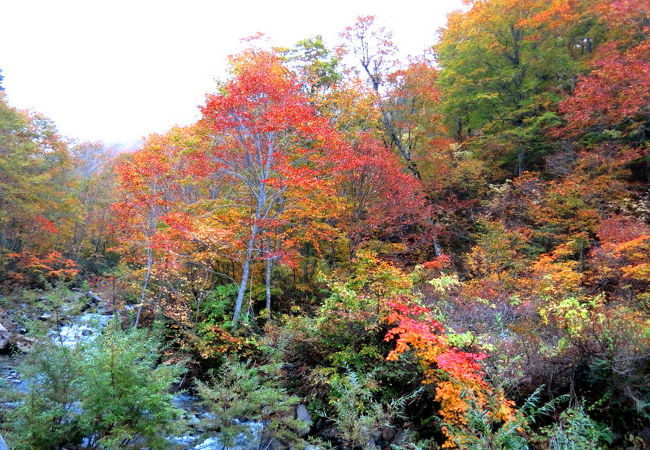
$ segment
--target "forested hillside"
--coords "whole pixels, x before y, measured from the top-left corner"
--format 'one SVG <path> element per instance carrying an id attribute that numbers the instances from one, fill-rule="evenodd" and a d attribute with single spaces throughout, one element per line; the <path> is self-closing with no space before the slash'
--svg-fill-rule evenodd
<path id="1" fill-rule="evenodd" d="M 229 60 L 229 74 L 205 98 L 197 123 L 148 136 L 140 148 L 120 153 L 100 143 L 74 141 L 59 135 L 51 120 L 10 106 L 0 92 L 0 350 L 12 364 L 0 396 L 0 431 L 10 448 L 341 448 L 581 449 L 650 447 L 650 157 L 650 2 L 646 0 L 468 0 L 464 10 L 450 14 L 430 53 L 403 59 L 378 17 L 359 17 L 330 49 L 318 35 L 286 48 L 268 48 L 258 38 Z M 69 343 L 69 322 L 91 314 L 80 339 Z M 199 408 L 191 411 L 177 400 L 188 397 Z"/>

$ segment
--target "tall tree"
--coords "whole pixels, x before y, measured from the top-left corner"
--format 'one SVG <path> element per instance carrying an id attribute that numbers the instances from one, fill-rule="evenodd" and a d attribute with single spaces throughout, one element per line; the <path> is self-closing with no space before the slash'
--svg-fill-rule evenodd
<path id="1" fill-rule="evenodd" d="M 241 197 L 237 206 L 246 210 L 248 231 L 244 240 L 244 253 L 242 259 L 242 271 L 232 321 L 235 328 L 239 322 L 252 263 L 256 255 L 258 239 L 271 230 L 273 221 L 285 216 L 291 208 L 296 208 L 295 200 L 331 194 L 326 168 L 326 155 L 338 145 L 325 119 L 318 116 L 293 76 L 276 55 L 258 50 L 250 50 L 232 59 L 233 77 L 221 86 L 221 93 L 209 96 L 202 110 L 204 121 L 212 132 L 213 146 L 208 158 L 213 165 L 212 176 L 229 180 L 240 190 Z M 266 264 L 268 274 L 270 264 Z"/>
<path id="2" fill-rule="evenodd" d="M 523 171 L 534 169 L 553 147 L 545 141 L 544 131 L 560 121 L 553 112 L 553 107 L 571 87 L 580 65 L 572 50 L 575 45 L 574 29 L 578 28 L 583 19 L 575 13 L 576 2 L 563 2 L 540 0 L 496 0 L 492 1 L 469 1 L 469 10 L 452 13 L 435 50 L 441 69 L 439 84 L 442 88 L 444 104 L 449 123 L 459 140 L 473 138 L 478 144 L 472 147 L 475 152 L 483 153 L 483 159 L 491 162 L 495 171 L 500 170 L 503 178 L 511 174 L 520 175 Z"/>
<path id="3" fill-rule="evenodd" d="M 4 96 L 0 93 L 0 248 L 12 251 L 20 251 L 27 248 L 36 251 L 46 251 L 63 244 L 62 234 L 70 231 L 67 227 L 51 225 L 50 230 L 58 230 L 53 233 L 49 233 L 47 241 L 29 238 L 30 233 L 41 231 L 39 224 L 60 222 L 71 216 L 71 210 L 74 206 L 74 201 L 71 197 L 73 180 L 70 175 L 71 161 L 66 142 L 59 135 L 52 122 L 42 116 L 19 111 L 9 106 L 5 101 Z"/>
<path id="4" fill-rule="evenodd" d="M 408 169 L 416 178 L 421 179 L 421 174 L 414 156 L 412 141 L 400 130 L 395 117 L 384 97 L 390 75 L 397 69 L 397 49 L 392 40 L 392 33 L 375 23 L 375 16 L 359 16 L 355 24 L 346 28 L 341 34 L 346 43 L 348 48 L 357 59 L 375 95 L 375 99 L 381 118 L 381 123 L 386 134 L 388 143 L 397 150 L 404 160 Z"/>
<path id="5" fill-rule="evenodd" d="M 168 241 L 162 232 L 165 217 L 175 211 L 174 207 L 182 191 L 181 181 L 186 173 L 183 169 L 181 155 L 174 147 L 169 145 L 169 138 L 164 135 L 151 135 L 147 139 L 142 149 L 124 157 L 115 167 L 120 185 L 120 197 L 113 207 L 116 220 L 115 228 L 117 232 L 118 246 L 122 253 L 145 266 L 139 306 L 135 322 L 137 328 L 143 307 L 147 299 L 147 293 L 158 255 L 162 259 L 172 257 L 168 249 Z"/>
<path id="6" fill-rule="evenodd" d="M 114 150 L 106 147 L 100 142 L 83 142 L 72 146 L 70 150 L 74 168 L 73 172 L 76 179 L 76 196 L 78 203 L 70 244 L 71 255 L 75 260 L 84 257 L 95 260 L 104 252 L 110 239 L 108 235 L 108 226 L 110 218 L 110 206 L 113 202 L 115 176 L 113 170 L 116 155 Z"/>

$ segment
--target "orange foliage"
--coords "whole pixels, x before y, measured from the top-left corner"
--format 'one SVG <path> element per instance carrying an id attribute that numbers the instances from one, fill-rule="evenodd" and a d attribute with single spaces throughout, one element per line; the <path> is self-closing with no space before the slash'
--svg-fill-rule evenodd
<path id="1" fill-rule="evenodd" d="M 616 42 L 606 43 L 599 51 L 599 57 L 594 64 L 594 70 L 588 75 L 581 78 L 573 95 L 560 104 L 560 111 L 565 113 L 568 124 L 565 131 L 575 134 L 584 132 L 587 128 L 597 126 L 613 126 L 625 120 L 631 121 L 626 128 L 630 129 L 643 119 L 643 113 L 650 101 L 650 41 L 645 41 L 637 46 L 622 52 L 618 50 Z"/>
<path id="2" fill-rule="evenodd" d="M 44 255 L 39 255 L 26 250 L 20 253 L 11 253 L 7 254 L 8 258 L 12 261 L 15 269 L 10 271 L 8 277 L 17 282 L 37 282 L 39 277 L 43 277 L 47 281 L 69 280 L 75 277 L 79 273 L 78 267 L 76 262 L 70 259 L 64 257 L 62 253 L 57 251 L 51 251 Z"/>
<path id="3" fill-rule="evenodd" d="M 650 284 L 650 227 L 641 221 L 625 216 L 619 215 L 608 218 L 602 221 L 597 229 L 597 233 L 600 240 L 600 246 L 592 251 L 592 263 L 593 267 L 592 276 L 597 280 L 607 280 L 611 283 L 617 281 L 622 284 L 633 288 L 639 292 L 643 292 Z"/>
<path id="4" fill-rule="evenodd" d="M 48 220 L 43 216 L 39 215 L 35 217 L 35 222 L 46 232 L 54 234 L 58 232 L 58 230 L 54 223 Z"/>
<path id="5" fill-rule="evenodd" d="M 428 261 L 422 264 L 422 267 L 427 270 L 439 270 L 450 266 L 451 262 L 451 258 L 446 254 L 442 254 L 432 261 Z"/>
<path id="6" fill-rule="evenodd" d="M 397 360 L 400 354 L 410 350 L 415 354 L 424 371 L 423 383 L 435 385 L 435 400 L 441 403 L 439 413 L 445 423 L 460 427 L 466 424 L 465 414 L 469 406 L 469 402 L 474 402 L 481 408 L 487 407 L 487 395 L 491 393 L 491 388 L 485 380 L 480 361 L 487 358 L 486 354 L 465 352 L 451 346 L 447 340 L 442 324 L 435 320 L 428 309 L 413 304 L 409 298 L 388 302 L 389 312 L 386 321 L 393 326 L 384 337 L 386 341 L 395 340 L 396 346 L 386 358 L 391 361 Z M 501 402 L 495 411 L 487 411 L 498 420 L 509 421 L 514 415 L 513 403 L 499 396 Z M 449 429 L 444 429 L 445 434 L 452 439 Z M 450 440 L 443 447 L 454 447 Z"/>

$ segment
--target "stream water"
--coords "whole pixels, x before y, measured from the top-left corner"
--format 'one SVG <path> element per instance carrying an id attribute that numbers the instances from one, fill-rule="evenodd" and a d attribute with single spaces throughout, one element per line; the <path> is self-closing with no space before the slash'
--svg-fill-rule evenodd
<path id="1" fill-rule="evenodd" d="M 18 369 L 23 359 L 22 355 L 14 355 L 0 354 L 0 382 L 6 383 L 10 388 L 22 392 L 26 392 L 26 388 L 24 383 L 21 379 L 19 374 Z"/>

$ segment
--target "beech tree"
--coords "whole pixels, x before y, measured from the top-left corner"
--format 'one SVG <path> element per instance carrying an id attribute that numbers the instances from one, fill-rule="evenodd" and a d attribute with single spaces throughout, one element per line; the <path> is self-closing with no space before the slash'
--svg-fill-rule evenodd
<path id="1" fill-rule="evenodd" d="M 381 118 L 381 123 L 386 134 L 389 145 L 395 148 L 403 159 L 412 175 L 419 179 L 421 178 L 421 173 L 414 156 L 413 144 L 408 135 L 402 132 L 390 107 L 384 96 L 390 75 L 397 69 L 396 47 L 392 41 L 392 33 L 375 23 L 375 16 L 359 16 L 353 26 L 347 27 L 341 35 L 358 61 L 375 95 L 375 99 Z"/>
<path id="2" fill-rule="evenodd" d="M 71 176 L 71 158 L 66 144 L 50 120 L 40 115 L 18 110 L 5 103 L 4 95 L 0 92 L 0 278 L 6 278 L 6 269 L 10 272 L 25 266 L 24 261 L 42 262 L 52 252 L 61 250 L 71 231 L 70 222 L 77 202 L 68 195 L 74 188 L 74 182 Z"/>
<path id="3" fill-rule="evenodd" d="M 295 199 L 326 195 L 332 192 L 326 176 L 326 152 L 337 145 L 335 137 L 324 118 L 318 117 L 293 76 L 283 65 L 277 55 L 257 50 L 249 50 L 232 60 L 233 78 L 224 83 L 219 94 L 209 95 L 202 109 L 204 121 L 212 132 L 213 148 L 207 157 L 213 165 L 212 176 L 227 179 L 240 189 L 241 199 L 234 207 L 246 209 L 248 231 L 245 235 L 242 262 L 242 271 L 233 316 L 233 328 L 238 324 L 253 260 L 261 251 L 257 249 L 258 238 L 272 229 L 272 222 L 287 215 L 296 205 Z M 272 261 L 269 256 L 266 267 L 268 281 Z"/>
<path id="4" fill-rule="evenodd" d="M 183 175 L 180 165 L 178 152 L 169 147 L 167 137 L 160 135 L 150 135 L 143 148 L 122 160 L 116 166 L 116 171 L 120 185 L 120 199 L 112 206 L 117 222 L 115 227 L 118 232 L 119 248 L 125 255 L 138 262 L 142 262 L 145 270 L 140 297 L 140 303 L 135 323 L 137 328 L 145 301 L 158 250 L 162 257 L 170 257 L 170 252 L 160 252 L 166 247 L 167 241 L 159 231 L 165 216 L 173 212 L 180 190 L 180 180 Z"/>
<path id="5" fill-rule="evenodd" d="M 579 61 L 572 54 L 573 37 L 567 25 L 575 22 L 576 28 L 582 19 L 575 15 L 576 2 L 551 2 L 540 0 L 498 0 L 489 2 L 471 1 L 469 11 L 458 11 L 450 15 L 447 27 L 442 31 L 440 41 L 435 48 L 436 56 L 441 68 L 439 81 L 448 122 L 459 140 L 476 139 L 477 145 L 473 148 L 488 163 L 492 158 L 495 169 L 504 170 L 502 178 L 511 174 L 518 175 L 538 165 L 541 157 L 552 149 L 544 140 L 544 131 L 560 122 L 551 109 L 564 93 L 571 89 L 573 80 L 580 67 Z"/>

